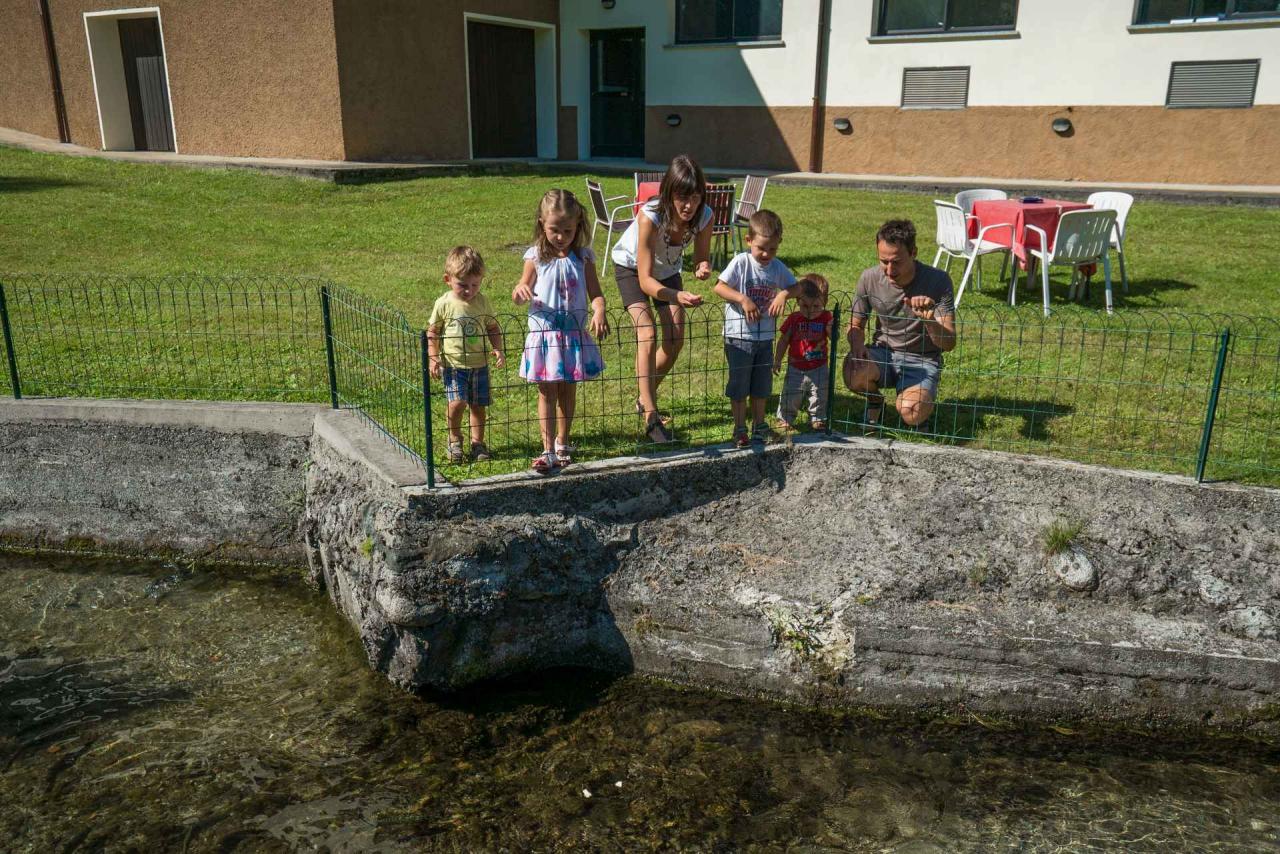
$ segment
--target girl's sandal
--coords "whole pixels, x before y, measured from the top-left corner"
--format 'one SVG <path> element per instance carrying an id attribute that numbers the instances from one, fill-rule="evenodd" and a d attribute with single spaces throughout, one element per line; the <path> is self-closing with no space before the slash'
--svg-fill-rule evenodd
<path id="1" fill-rule="evenodd" d="M 657 409 L 656 414 L 664 426 L 670 424 L 672 420 L 671 414 Z M 646 413 L 642 403 L 638 397 L 635 402 L 635 408 L 637 416 L 644 417 Z"/>
<path id="2" fill-rule="evenodd" d="M 531 467 L 534 472 L 541 474 L 548 474 L 554 471 L 557 465 L 557 461 L 555 453 L 551 451 L 544 451 L 543 453 L 533 458 Z"/>
<path id="3" fill-rule="evenodd" d="M 571 464 L 576 453 L 576 447 L 571 444 L 562 444 L 557 440 L 555 443 L 555 454 L 557 467 L 563 468 Z"/>

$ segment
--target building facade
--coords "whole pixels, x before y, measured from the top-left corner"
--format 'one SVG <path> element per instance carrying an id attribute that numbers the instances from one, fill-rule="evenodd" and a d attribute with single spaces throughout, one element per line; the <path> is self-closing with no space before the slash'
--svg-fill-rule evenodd
<path id="1" fill-rule="evenodd" d="M 447 160 L 498 157 L 666 159 L 683 150 L 714 166 L 890 175 L 973 176 L 1143 183 L 1280 184 L 1280 2 L 1273 0 L 547 0 L 159 0 L 144 8 L 91 0 L 0 0 L 0 126 L 105 149 L 166 148 L 184 153 L 359 160 L 398 159 Z"/>

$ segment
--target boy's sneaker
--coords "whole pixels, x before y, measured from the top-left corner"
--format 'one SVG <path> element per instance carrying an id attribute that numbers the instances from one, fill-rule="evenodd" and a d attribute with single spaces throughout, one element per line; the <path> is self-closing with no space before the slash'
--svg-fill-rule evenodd
<path id="1" fill-rule="evenodd" d="M 470 450 L 471 459 L 475 462 L 484 462 L 492 460 L 491 454 L 484 442 L 472 442 Z"/>
<path id="2" fill-rule="evenodd" d="M 461 442 L 454 442 L 450 441 L 447 447 L 446 458 L 449 463 L 460 464 L 465 461 L 465 457 L 462 448 Z"/>
<path id="3" fill-rule="evenodd" d="M 821 419 L 810 421 L 810 428 L 812 432 L 825 432 L 827 427 L 826 422 Z"/>
<path id="4" fill-rule="evenodd" d="M 751 441 L 755 443 L 770 444 L 779 441 L 782 437 L 765 422 L 754 424 L 751 435 Z"/>
<path id="5" fill-rule="evenodd" d="M 750 447 L 751 438 L 745 427 L 735 430 L 733 437 L 733 443 L 736 448 L 743 449 Z"/>

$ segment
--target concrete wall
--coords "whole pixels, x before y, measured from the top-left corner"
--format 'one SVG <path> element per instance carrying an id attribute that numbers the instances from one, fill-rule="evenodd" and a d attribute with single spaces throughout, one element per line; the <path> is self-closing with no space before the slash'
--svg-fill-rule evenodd
<path id="1" fill-rule="evenodd" d="M 199 3 L 164 0 L 134 5 L 98 0 L 50 0 L 72 141 L 93 148 L 103 147 L 84 13 L 153 6 L 159 9 L 170 88 L 176 145 L 179 152 L 222 155 L 300 157 L 342 159 L 343 148 L 331 0 L 295 0 L 285 4 L 264 0 L 205 0 Z M 12 42 L 25 54 L 29 42 L 44 51 L 36 30 L 28 34 L 0 31 L 1 56 Z M 27 3 L 20 4 L 17 21 L 32 16 Z M 34 104 L 49 104 L 47 91 Z"/>
<path id="2" fill-rule="evenodd" d="M 316 406 L 294 405 L 68 400 L 0 400 L 0 542 L 154 555 L 176 554 L 299 566 L 306 563 L 297 526 L 304 499 L 304 472 Z"/>
<path id="3" fill-rule="evenodd" d="M 391 159 L 398 158 L 460 160 L 470 157 L 465 13 L 556 25 L 558 21 L 557 0 L 397 0 L 333 0 L 347 159 Z M 553 102 L 546 123 L 540 121 L 539 138 L 548 137 L 546 156 L 557 156 L 558 108 Z M 552 58 L 548 89 L 552 102 L 555 98 L 554 63 Z M 554 31 L 546 32 L 547 43 L 554 48 Z"/>
<path id="4" fill-rule="evenodd" d="M 0 0 L 0 111 L 0 126 L 57 139 L 58 132 L 48 64 L 38 6 L 35 0 Z"/>
<path id="5" fill-rule="evenodd" d="M 1004 454 L 856 439 L 799 442 L 761 452 L 676 453 L 661 460 L 604 461 L 557 477 L 502 479 L 457 489 L 425 490 L 380 473 L 377 455 L 352 452 L 352 432 L 330 412 L 318 417 L 308 481 L 306 536 L 313 566 L 337 606 L 359 632 L 371 664 L 403 687 L 449 689 L 493 677 L 550 666 L 584 666 L 654 674 L 696 686 L 788 697 L 833 706 L 967 711 L 1044 718 L 1131 721 L 1151 725 L 1280 732 L 1280 493 Z M 1055 554 L 1045 549 L 1046 529 L 1080 519 L 1080 531 Z"/>

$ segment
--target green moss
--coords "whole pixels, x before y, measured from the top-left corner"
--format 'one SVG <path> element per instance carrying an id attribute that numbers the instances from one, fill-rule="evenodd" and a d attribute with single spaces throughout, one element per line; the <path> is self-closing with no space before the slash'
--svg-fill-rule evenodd
<path id="1" fill-rule="evenodd" d="M 363 556 L 368 557 L 372 556 L 374 548 L 374 540 L 370 537 L 366 537 L 361 543 L 359 549 L 360 552 Z"/>

